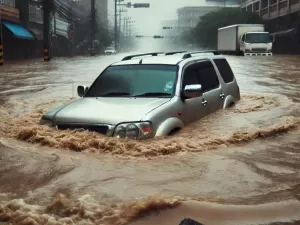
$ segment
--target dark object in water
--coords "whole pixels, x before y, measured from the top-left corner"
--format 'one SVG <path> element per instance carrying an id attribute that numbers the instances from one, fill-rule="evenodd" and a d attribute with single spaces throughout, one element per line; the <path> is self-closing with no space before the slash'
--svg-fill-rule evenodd
<path id="1" fill-rule="evenodd" d="M 183 219 L 179 225 L 204 225 L 196 221 L 189 218 L 185 218 L 184 221 Z"/>

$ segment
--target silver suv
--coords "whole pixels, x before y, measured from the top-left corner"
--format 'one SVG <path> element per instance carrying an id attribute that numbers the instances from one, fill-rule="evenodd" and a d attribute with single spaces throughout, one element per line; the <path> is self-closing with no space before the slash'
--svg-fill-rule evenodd
<path id="1" fill-rule="evenodd" d="M 128 56 L 121 61 L 108 66 L 98 77 L 90 87 L 78 86 L 78 94 L 81 98 L 73 102 L 55 109 L 43 115 L 40 123 L 53 126 L 59 129 L 79 129 L 92 131 L 119 138 L 139 139 L 152 138 L 156 136 L 164 136 L 173 134 L 181 129 L 186 125 L 220 109 L 232 106 L 240 99 L 240 91 L 234 75 L 226 59 L 215 51 L 207 51 L 203 52 L 183 52 L 151 53 Z"/>

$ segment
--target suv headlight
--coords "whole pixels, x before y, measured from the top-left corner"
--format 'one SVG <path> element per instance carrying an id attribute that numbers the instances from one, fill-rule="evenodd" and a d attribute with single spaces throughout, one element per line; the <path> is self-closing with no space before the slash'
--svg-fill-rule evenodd
<path id="1" fill-rule="evenodd" d="M 143 139 L 148 137 L 152 134 L 152 130 L 153 131 L 151 122 L 141 122 L 137 123 L 123 123 L 116 126 L 113 136 L 117 138 L 137 139 Z"/>
<path id="2" fill-rule="evenodd" d="M 40 125 L 42 125 L 53 126 L 53 125 L 52 121 L 48 119 L 42 118 L 40 121 Z"/>

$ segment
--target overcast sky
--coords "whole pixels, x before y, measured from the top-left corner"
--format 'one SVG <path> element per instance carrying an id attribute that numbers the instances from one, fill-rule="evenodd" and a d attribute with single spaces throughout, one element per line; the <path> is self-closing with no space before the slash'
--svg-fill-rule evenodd
<path id="1" fill-rule="evenodd" d="M 150 8 L 146 9 L 135 9 L 131 8 L 131 9 L 124 8 L 128 11 L 125 13 L 121 13 L 125 16 L 130 16 L 135 22 L 136 29 L 140 31 L 140 34 L 145 35 L 151 35 L 160 34 L 161 30 L 161 22 L 164 20 L 176 19 L 177 17 L 176 13 L 176 9 L 185 6 L 202 6 L 206 5 L 205 0 L 132 0 L 127 2 L 138 3 L 150 3 Z M 114 6 L 114 0 L 109 0 L 110 4 L 108 7 L 109 19 L 113 24 Z"/>

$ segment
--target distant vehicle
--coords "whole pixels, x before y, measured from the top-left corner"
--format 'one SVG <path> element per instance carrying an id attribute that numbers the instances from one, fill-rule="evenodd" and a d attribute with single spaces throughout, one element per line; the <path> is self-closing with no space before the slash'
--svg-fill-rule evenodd
<path id="1" fill-rule="evenodd" d="M 264 24 L 239 24 L 235 25 L 224 27 L 218 29 L 218 46 L 217 50 L 224 53 L 232 53 L 238 55 L 259 55 L 272 56 L 272 46 L 274 41 L 274 37 L 268 32 L 265 32 Z"/>
<path id="2" fill-rule="evenodd" d="M 98 77 L 90 87 L 78 86 L 78 94 L 81 98 L 73 102 L 50 111 L 43 115 L 40 124 L 53 126 L 59 129 L 79 129 L 92 131 L 118 138 L 143 139 L 171 135 L 180 130 L 186 125 L 196 121 L 220 109 L 230 107 L 240 100 L 240 91 L 234 75 L 226 59 L 215 51 L 208 51 L 204 52 L 185 52 L 151 53 L 128 56 L 121 61 L 108 66 Z"/>
<path id="3" fill-rule="evenodd" d="M 116 51 L 114 47 L 108 47 L 106 48 L 104 53 L 107 55 L 117 54 L 116 53 Z"/>

